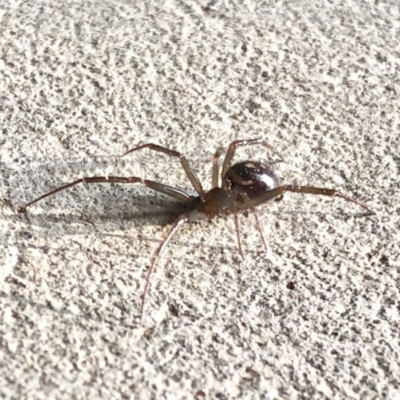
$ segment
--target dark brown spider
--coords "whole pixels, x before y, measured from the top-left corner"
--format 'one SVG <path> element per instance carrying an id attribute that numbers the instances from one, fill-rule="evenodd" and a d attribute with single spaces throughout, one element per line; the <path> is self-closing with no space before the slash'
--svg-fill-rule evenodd
<path id="1" fill-rule="evenodd" d="M 375 214 L 372 210 L 357 200 L 339 192 L 334 189 L 329 189 L 306 186 L 290 185 L 279 185 L 279 180 L 268 164 L 251 161 L 245 161 L 232 165 L 232 159 L 238 146 L 261 144 L 279 155 L 277 151 L 262 139 L 233 141 L 229 146 L 222 166 L 221 181 L 221 186 L 219 186 L 219 160 L 224 148 L 219 148 L 214 155 L 212 170 L 212 189 L 205 192 L 202 185 L 185 157 L 176 151 L 151 143 L 145 144 L 128 151 L 122 155 L 146 148 L 178 158 L 186 174 L 198 195 L 192 196 L 177 188 L 153 181 L 134 177 L 99 176 L 82 178 L 53 190 L 41 196 L 19 208 L 19 212 L 26 212 L 27 207 L 51 195 L 80 183 L 139 183 L 152 189 L 173 197 L 184 203 L 184 212 L 174 221 L 167 234 L 153 254 L 144 289 L 141 307 L 140 321 L 143 319 L 145 300 L 148 290 L 150 277 L 157 260 L 162 254 L 173 235 L 183 223 L 209 219 L 222 215 L 233 214 L 239 251 L 243 259 L 243 253 L 240 240 L 238 214 L 244 210 L 250 209 L 254 213 L 257 225 L 265 249 L 266 245 L 262 232 L 255 207 L 279 197 L 286 191 L 338 197 L 357 204 L 367 211 L 366 215 Z"/>

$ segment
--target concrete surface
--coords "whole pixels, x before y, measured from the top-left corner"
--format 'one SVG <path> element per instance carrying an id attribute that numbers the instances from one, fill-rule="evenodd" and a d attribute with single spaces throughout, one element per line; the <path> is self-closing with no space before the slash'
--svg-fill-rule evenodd
<path id="1" fill-rule="evenodd" d="M 399 318 L 400 311 L 399 278 L 400 20 L 398 2 L 324 1 L 314 3 L 283 1 L 88 1 L 0 1 L 0 302 L 0 397 L 6 399 L 394 399 L 399 398 Z M 235 159 L 270 160 L 283 182 L 332 187 L 357 198 L 377 212 L 373 217 L 359 217 L 362 209 L 343 200 L 287 193 L 282 201 L 260 207 L 259 212 L 268 249 L 264 252 L 253 218 L 240 218 L 245 259 L 242 263 L 237 250 L 232 218 L 183 226 L 172 241 L 152 277 L 142 327 L 139 323 L 140 304 L 151 255 L 164 235 L 176 203 L 141 186 L 99 184 L 76 187 L 32 206 L 26 215 L 18 214 L 15 208 L 49 190 L 83 176 L 116 175 L 148 177 L 192 191 L 178 161 L 147 150 L 123 158 L 115 157 L 133 146 L 151 141 L 186 154 L 207 189 L 211 183 L 211 157 L 215 150 L 233 140 L 263 137 L 285 157 L 283 163 L 263 147 L 242 148 Z"/>

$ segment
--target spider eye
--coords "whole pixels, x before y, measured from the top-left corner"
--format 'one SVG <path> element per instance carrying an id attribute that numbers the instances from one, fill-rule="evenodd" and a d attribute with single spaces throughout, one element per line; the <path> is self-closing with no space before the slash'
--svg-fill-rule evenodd
<path id="1" fill-rule="evenodd" d="M 228 170 L 223 179 L 227 185 L 226 185 L 230 190 L 239 189 L 245 192 L 252 199 L 256 198 L 268 191 L 279 186 L 279 182 L 277 177 L 269 165 L 251 161 L 245 161 L 234 165 Z"/>

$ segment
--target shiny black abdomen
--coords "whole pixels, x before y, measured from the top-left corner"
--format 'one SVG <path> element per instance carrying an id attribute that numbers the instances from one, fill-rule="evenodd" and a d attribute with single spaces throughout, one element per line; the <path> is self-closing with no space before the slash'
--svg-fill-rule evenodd
<path id="1" fill-rule="evenodd" d="M 279 180 L 269 165 L 252 161 L 244 161 L 234 165 L 228 170 L 223 178 L 225 184 L 228 189 L 233 190 L 244 191 L 252 200 L 260 196 L 266 192 L 279 186 Z"/>

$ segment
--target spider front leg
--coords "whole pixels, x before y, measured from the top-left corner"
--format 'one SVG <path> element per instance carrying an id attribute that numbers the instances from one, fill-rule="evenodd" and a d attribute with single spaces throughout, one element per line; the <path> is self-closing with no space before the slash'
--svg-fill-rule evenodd
<path id="1" fill-rule="evenodd" d="M 223 146 L 217 149 L 217 150 L 213 157 L 212 174 L 212 189 L 218 187 L 219 183 L 219 161 L 220 157 L 224 150 Z"/>
<path id="2" fill-rule="evenodd" d="M 198 194 L 203 199 L 205 195 L 202 185 L 188 161 L 182 154 L 176 151 L 169 149 L 168 148 L 151 143 L 146 144 L 142 145 L 129 150 L 122 155 L 121 158 L 128 154 L 142 149 L 147 148 L 154 151 L 163 153 L 170 156 L 179 158 L 179 159 L 184 170 L 191 183 Z"/>
<path id="3" fill-rule="evenodd" d="M 179 189 L 173 187 L 149 180 L 144 180 L 138 177 L 126 177 L 104 176 L 99 176 L 97 177 L 85 177 L 57 188 L 39 197 L 28 203 L 24 206 L 18 207 L 18 212 L 22 213 L 26 212 L 26 208 L 39 201 L 56 193 L 81 183 L 138 183 L 157 191 L 173 197 L 183 202 L 187 201 L 192 197 Z"/>
<path id="4" fill-rule="evenodd" d="M 140 315 L 140 324 L 142 325 L 143 321 L 145 302 L 146 298 L 149 288 L 150 278 L 151 276 L 157 261 L 161 256 L 171 238 L 181 225 L 188 221 L 188 216 L 185 214 L 176 219 L 170 228 L 167 234 L 161 242 L 153 254 L 150 265 L 147 275 L 145 286 L 143 292 L 141 304 Z"/>
<path id="5" fill-rule="evenodd" d="M 358 205 L 367 211 L 366 215 L 372 215 L 376 213 L 364 204 L 356 199 L 342 193 L 341 193 L 334 189 L 329 189 L 306 186 L 288 185 L 284 185 L 268 191 L 253 200 L 253 204 L 256 206 L 283 194 L 285 192 L 293 192 L 310 194 L 319 195 L 323 195 L 331 197 L 337 197 L 345 199 L 347 201 L 352 202 Z"/>

